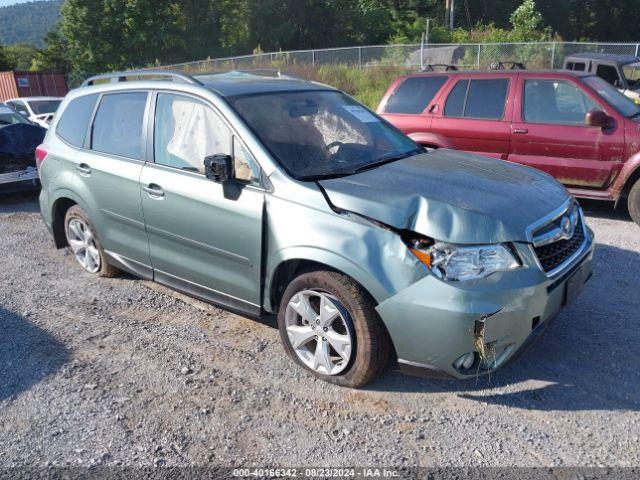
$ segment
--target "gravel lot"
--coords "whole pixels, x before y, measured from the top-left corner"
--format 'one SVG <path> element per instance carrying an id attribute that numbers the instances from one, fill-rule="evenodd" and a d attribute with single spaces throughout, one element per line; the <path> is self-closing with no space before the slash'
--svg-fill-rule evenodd
<path id="1" fill-rule="evenodd" d="M 55 249 L 37 210 L 37 199 L 32 196 L 0 197 L 0 467 L 57 465 L 80 466 L 102 465 L 369 466 L 478 466 L 640 466 L 640 229 L 623 213 L 612 213 L 607 206 L 587 202 L 588 222 L 597 234 L 596 273 L 583 295 L 560 317 L 526 355 L 489 378 L 467 381 L 415 379 L 391 370 L 363 391 L 342 389 L 311 378 L 292 365 L 281 348 L 273 320 L 253 321 L 127 276 L 99 280 L 81 272 L 70 255 Z"/>

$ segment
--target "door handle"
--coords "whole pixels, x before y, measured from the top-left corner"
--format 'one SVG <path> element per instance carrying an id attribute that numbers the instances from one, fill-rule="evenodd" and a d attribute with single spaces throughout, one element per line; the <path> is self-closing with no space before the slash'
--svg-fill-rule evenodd
<path id="1" fill-rule="evenodd" d="M 151 183 L 147 186 L 143 186 L 142 188 L 145 192 L 149 194 L 150 197 L 155 198 L 159 198 L 164 197 L 165 193 L 164 191 L 159 185 Z"/>
<path id="2" fill-rule="evenodd" d="M 528 133 L 528 129 L 521 128 L 517 128 L 512 132 L 515 134 L 526 134 Z"/>
<path id="3" fill-rule="evenodd" d="M 77 171 L 84 175 L 88 175 L 87 176 L 91 174 L 91 169 L 88 165 L 84 163 L 81 163 L 75 167 Z"/>

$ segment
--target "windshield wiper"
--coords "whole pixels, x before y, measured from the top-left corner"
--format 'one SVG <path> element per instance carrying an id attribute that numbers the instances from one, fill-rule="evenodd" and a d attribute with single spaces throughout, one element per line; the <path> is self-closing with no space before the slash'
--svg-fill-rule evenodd
<path id="1" fill-rule="evenodd" d="M 360 166 L 354 169 L 347 169 L 337 170 L 329 172 L 310 175 L 295 176 L 299 180 L 305 181 L 312 180 L 319 180 L 337 178 L 347 176 L 378 167 L 382 165 L 406 158 L 423 153 L 425 152 L 421 149 L 416 149 L 411 151 L 394 153 L 380 158 L 374 162 Z"/>
<path id="2" fill-rule="evenodd" d="M 422 152 L 415 150 L 408 152 L 404 152 L 392 154 L 382 157 L 374 162 L 369 164 L 363 165 L 353 170 L 353 173 L 359 173 L 371 169 L 376 168 L 385 164 L 410 157 Z"/>

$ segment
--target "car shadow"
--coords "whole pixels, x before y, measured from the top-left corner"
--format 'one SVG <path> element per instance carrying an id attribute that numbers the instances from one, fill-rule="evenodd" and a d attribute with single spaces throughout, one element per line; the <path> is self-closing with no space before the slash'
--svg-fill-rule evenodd
<path id="1" fill-rule="evenodd" d="M 34 213 L 39 212 L 39 206 L 38 199 L 39 191 L 27 191 L 19 193 L 4 193 L 0 191 L 0 213 Z"/>
<path id="2" fill-rule="evenodd" d="M 50 334 L 27 320 L 22 316 L 0 307 L 0 323 L 2 331 L 0 338 L 0 401 L 13 397 L 25 391 L 55 372 L 71 359 L 71 353 L 65 345 Z"/>
<path id="3" fill-rule="evenodd" d="M 621 202 L 614 210 L 614 203 L 611 202 L 583 199 L 579 199 L 580 206 L 582 207 L 584 212 L 587 217 L 593 217 L 614 220 L 633 222 L 630 216 L 625 202 Z"/>
<path id="4" fill-rule="evenodd" d="M 598 244 L 594 267 L 595 274 L 580 297 L 553 322 L 542 337 L 517 359 L 489 376 L 461 381 L 452 379 L 430 379 L 405 376 L 393 369 L 367 387 L 370 391 L 392 391 L 424 393 L 453 393 L 463 398 L 484 403 L 534 410 L 640 410 L 640 370 L 636 361 L 640 356 L 640 298 L 637 293 L 640 289 L 640 255 L 635 252 Z"/>

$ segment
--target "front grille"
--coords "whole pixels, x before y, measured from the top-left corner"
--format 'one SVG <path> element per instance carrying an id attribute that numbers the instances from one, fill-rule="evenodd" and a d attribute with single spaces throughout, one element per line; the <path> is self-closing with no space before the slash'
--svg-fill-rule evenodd
<path id="1" fill-rule="evenodd" d="M 572 238 L 561 240 L 534 248 L 535 252 L 544 271 L 549 272 L 560 266 L 578 251 L 585 239 L 583 221 L 579 218 Z"/>

